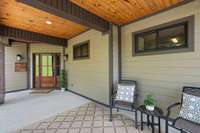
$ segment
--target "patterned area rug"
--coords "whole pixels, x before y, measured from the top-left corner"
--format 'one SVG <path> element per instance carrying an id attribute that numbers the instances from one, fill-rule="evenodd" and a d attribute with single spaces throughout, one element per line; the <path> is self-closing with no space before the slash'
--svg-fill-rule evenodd
<path id="1" fill-rule="evenodd" d="M 109 120 L 109 109 L 100 105 L 93 103 L 89 103 L 87 104 L 82 106 L 78 108 L 73 109 L 69 111 L 64 112 L 52 117 L 42 121 L 36 123 L 14 132 L 12 133 L 139 133 L 139 131 L 135 129 L 134 125 L 134 121 L 127 117 L 118 113 L 114 110 L 113 113 L 113 120 L 111 123 Z"/>

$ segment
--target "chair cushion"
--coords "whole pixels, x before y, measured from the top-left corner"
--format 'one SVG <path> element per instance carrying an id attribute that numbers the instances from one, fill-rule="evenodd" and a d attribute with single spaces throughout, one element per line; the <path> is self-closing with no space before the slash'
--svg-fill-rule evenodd
<path id="1" fill-rule="evenodd" d="M 135 88 L 135 84 L 131 85 L 125 84 L 118 84 L 117 93 L 115 101 L 116 100 L 123 101 L 133 103 L 134 101 L 134 96 Z"/>
<path id="2" fill-rule="evenodd" d="M 175 123 L 175 127 L 176 127 L 185 131 L 192 133 L 198 133 L 200 130 L 200 125 L 189 121 L 187 120 L 182 118 L 178 118 Z"/>
<path id="3" fill-rule="evenodd" d="M 185 119 L 193 122 L 196 123 L 200 124 L 200 97 L 187 93 L 183 93 L 183 101 L 181 109 L 179 116 Z"/>

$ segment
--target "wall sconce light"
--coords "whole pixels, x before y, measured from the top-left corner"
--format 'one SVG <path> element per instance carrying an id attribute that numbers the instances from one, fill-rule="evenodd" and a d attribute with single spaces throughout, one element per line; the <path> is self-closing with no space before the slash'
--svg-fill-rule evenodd
<path id="1" fill-rule="evenodd" d="M 19 61 L 23 60 L 22 59 L 22 55 L 18 54 L 16 56 L 16 60 Z"/>
<path id="2" fill-rule="evenodd" d="M 67 61 L 68 59 L 68 54 L 65 54 L 64 56 L 64 60 Z"/>

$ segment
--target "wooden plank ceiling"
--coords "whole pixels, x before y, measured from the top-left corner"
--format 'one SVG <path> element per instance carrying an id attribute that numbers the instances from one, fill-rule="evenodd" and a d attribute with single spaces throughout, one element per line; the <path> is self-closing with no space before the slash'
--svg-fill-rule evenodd
<path id="1" fill-rule="evenodd" d="M 67 39 L 75 36 L 78 34 L 87 30 L 87 27 L 78 24 L 73 22 L 48 13 L 26 5 L 18 3 L 14 0 L 0 0 L 0 23 L 1 25 L 5 25 L 11 27 L 18 28 L 20 29 L 43 34 L 56 37 L 63 38 Z M 51 25 L 47 25 L 45 21 L 51 21 L 52 23 Z"/>
<path id="2" fill-rule="evenodd" d="M 72 2 L 101 17 L 116 24 L 120 25 L 125 24 L 131 21 L 133 21 L 148 15 L 152 14 L 170 7 L 175 5 L 184 1 L 185 0 L 71 0 L 71 2 Z"/>

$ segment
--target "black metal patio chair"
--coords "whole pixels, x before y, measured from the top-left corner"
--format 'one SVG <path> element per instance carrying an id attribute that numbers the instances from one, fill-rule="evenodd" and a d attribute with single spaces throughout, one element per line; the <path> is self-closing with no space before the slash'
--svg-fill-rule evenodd
<path id="1" fill-rule="evenodd" d="M 136 81 L 128 80 L 120 80 L 116 88 L 113 91 L 112 98 L 112 102 L 110 106 L 110 121 L 112 121 L 112 109 L 115 108 L 118 110 L 116 111 L 123 110 L 128 111 L 135 112 L 135 127 L 138 128 L 137 123 L 137 88 L 136 90 L 137 86 Z"/>
<path id="2" fill-rule="evenodd" d="M 183 87 L 181 102 L 170 105 L 167 109 L 166 126 L 166 133 L 170 132 L 169 131 L 169 126 L 174 128 L 178 130 L 182 133 L 200 133 L 200 94 L 200 88 L 196 87 L 192 87 L 186 86 L 187 87 Z M 176 116 L 178 117 L 173 118 L 171 117 L 172 111 L 173 108 L 178 107 L 179 105 L 178 113 L 179 111 L 179 115 Z M 188 112 L 190 113 L 187 113 Z"/>

